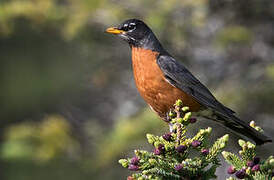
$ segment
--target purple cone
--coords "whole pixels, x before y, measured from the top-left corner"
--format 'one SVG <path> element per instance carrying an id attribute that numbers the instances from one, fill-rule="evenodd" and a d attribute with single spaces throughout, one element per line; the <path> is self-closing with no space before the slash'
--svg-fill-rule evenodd
<path id="1" fill-rule="evenodd" d="M 161 144 L 158 146 L 159 147 L 154 149 L 154 153 L 155 155 L 159 155 L 163 153 L 165 149 L 163 144 Z"/>
<path id="2" fill-rule="evenodd" d="M 201 142 L 197 140 L 195 140 L 191 143 L 193 147 L 197 147 L 201 145 Z"/>
<path id="3" fill-rule="evenodd" d="M 259 157 L 255 157 L 253 160 L 254 164 L 259 164 L 260 160 L 260 158 Z"/>
<path id="4" fill-rule="evenodd" d="M 183 167 L 183 165 L 182 164 L 178 164 L 174 166 L 174 168 L 176 171 L 180 171 Z"/>
<path id="5" fill-rule="evenodd" d="M 140 168 L 136 165 L 130 164 L 128 168 L 130 170 L 134 171 L 138 171 L 139 169 Z"/>
<path id="6" fill-rule="evenodd" d="M 176 151 L 179 153 L 182 153 L 188 148 L 184 145 L 179 145 L 181 146 L 176 147 Z"/>
<path id="7" fill-rule="evenodd" d="M 198 120 L 195 118 L 189 118 L 189 122 L 193 124 L 194 123 Z"/>
<path id="8" fill-rule="evenodd" d="M 227 171 L 228 174 L 233 174 L 237 171 L 236 170 L 234 166 L 230 166 Z"/>
<path id="9" fill-rule="evenodd" d="M 162 136 L 164 140 L 165 139 L 167 141 L 171 141 L 171 136 L 172 138 L 171 133 L 167 133 Z"/>
<path id="10" fill-rule="evenodd" d="M 247 161 L 247 166 L 249 167 L 253 167 L 255 165 L 253 161 Z"/>
<path id="11" fill-rule="evenodd" d="M 209 154 L 209 150 L 207 149 L 202 149 L 201 152 L 203 155 L 208 155 Z"/>
<path id="12" fill-rule="evenodd" d="M 135 156 L 135 157 L 132 158 L 130 162 L 130 164 L 137 165 L 138 165 L 139 161 L 139 158 Z"/>
<path id="13" fill-rule="evenodd" d="M 161 151 L 157 148 L 154 149 L 154 154 L 156 155 L 160 155 L 161 153 Z"/>
<path id="14" fill-rule="evenodd" d="M 246 173 L 244 169 L 240 169 L 242 170 L 237 171 L 235 174 L 236 177 L 240 179 L 244 179 L 246 175 Z"/>
<path id="15" fill-rule="evenodd" d="M 252 167 L 252 171 L 259 171 L 260 170 L 260 166 L 261 165 L 257 164 Z"/>
<path id="16" fill-rule="evenodd" d="M 164 145 L 163 144 L 159 144 L 158 147 L 159 150 L 163 152 L 165 149 Z"/>

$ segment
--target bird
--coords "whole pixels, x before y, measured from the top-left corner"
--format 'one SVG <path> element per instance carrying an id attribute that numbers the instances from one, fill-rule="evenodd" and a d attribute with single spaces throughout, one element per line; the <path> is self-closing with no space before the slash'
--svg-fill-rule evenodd
<path id="1" fill-rule="evenodd" d="M 105 32 L 116 35 L 129 44 L 131 50 L 133 75 L 137 89 L 142 97 L 152 110 L 156 112 L 160 118 L 169 123 L 168 113 L 173 106 L 174 102 L 179 99 L 183 102 L 184 106 L 188 106 L 191 112 L 210 112 L 205 117 L 220 123 L 239 134 L 243 135 L 253 140 L 257 145 L 261 145 L 267 142 L 272 142 L 271 138 L 249 126 L 249 124 L 235 116 L 235 112 L 218 101 L 205 85 L 204 85 L 184 66 L 182 62 L 178 61 L 165 50 L 149 26 L 139 19 L 128 19 L 117 26 L 107 28 Z"/>

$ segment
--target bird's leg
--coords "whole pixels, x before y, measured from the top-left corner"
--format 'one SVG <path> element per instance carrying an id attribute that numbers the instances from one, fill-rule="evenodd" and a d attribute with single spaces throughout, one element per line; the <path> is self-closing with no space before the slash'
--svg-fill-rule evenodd
<path id="1" fill-rule="evenodd" d="M 172 133 L 174 129 L 173 128 L 173 124 L 171 123 L 169 123 L 169 129 L 171 133 Z"/>
<path id="2" fill-rule="evenodd" d="M 166 114 L 166 118 L 165 116 L 164 121 L 168 122 L 170 132 L 172 133 L 174 130 L 173 125 L 175 124 L 170 123 L 171 119 L 171 116 L 170 118 L 168 111 Z"/>
<path id="3" fill-rule="evenodd" d="M 166 118 L 165 116 L 164 121 L 169 122 L 171 121 L 172 120 L 170 116 L 169 117 L 169 112 L 166 113 Z M 169 123 L 169 124 L 170 124 L 171 123 Z"/>

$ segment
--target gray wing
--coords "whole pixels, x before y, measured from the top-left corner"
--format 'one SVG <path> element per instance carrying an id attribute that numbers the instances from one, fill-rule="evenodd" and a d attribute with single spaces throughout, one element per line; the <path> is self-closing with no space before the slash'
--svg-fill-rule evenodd
<path id="1" fill-rule="evenodd" d="M 219 102 L 206 87 L 196 78 L 180 63 L 170 56 L 166 55 L 159 55 L 157 59 L 157 63 L 164 74 L 165 77 L 168 82 L 176 87 L 180 89 L 197 100 L 200 104 L 222 114 L 226 116 L 228 116 L 234 113 L 235 112 L 226 107 Z"/>
<path id="2" fill-rule="evenodd" d="M 158 55 L 157 62 L 165 77 L 168 82 L 195 98 L 199 103 L 208 108 L 211 108 L 215 113 L 217 119 L 211 119 L 214 120 L 219 120 L 227 127 L 254 140 L 258 145 L 263 144 L 267 142 L 273 142 L 270 138 L 250 127 L 249 124 L 241 120 L 232 114 L 235 112 L 226 107 L 216 100 L 216 99 L 206 87 L 197 79 L 180 63 L 170 56 L 166 55 Z"/>

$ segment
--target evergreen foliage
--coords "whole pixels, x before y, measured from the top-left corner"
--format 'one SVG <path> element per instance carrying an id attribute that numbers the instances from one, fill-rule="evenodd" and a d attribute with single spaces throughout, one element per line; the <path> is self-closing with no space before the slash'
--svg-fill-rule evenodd
<path id="1" fill-rule="evenodd" d="M 197 119 L 192 117 L 192 113 L 189 111 L 189 107 L 183 106 L 182 100 L 177 100 L 173 107 L 168 114 L 170 122 L 170 127 L 171 131 L 161 136 L 157 136 L 152 134 L 147 134 L 148 143 L 155 147 L 152 153 L 144 150 L 135 150 L 135 157 L 126 159 L 120 159 L 119 162 L 122 166 L 132 171 L 138 171 L 127 178 L 129 180 L 176 180 L 201 179 L 205 180 L 210 179 L 216 179 L 215 171 L 221 165 L 218 156 L 227 144 L 229 137 L 227 134 L 215 141 L 213 145 L 209 144 L 208 139 L 212 131 L 210 127 L 206 129 L 200 129 L 196 135 L 192 137 L 187 136 L 188 125 L 195 123 Z M 256 146 L 250 142 L 239 139 L 238 143 L 243 148 L 239 152 L 240 156 L 234 154 L 223 150 L 222 154 L 226 161 L 231 165 L 227 171 L 228 174 L 235 174 L 235 177 L 231 177 L 226 180 L 244 179 L 253 180 L 273 180 L 274 161 L 274 157 L 272 156 L 262 162 L 259 157 L 256 157 Z M 252 121 L 250 126 L 259 131 L 264 131 Z"/>
<path id="2" fill-rule="evenodd" d="M 136 179 L 140 180 L 151 179 L 210 179 L 217 177 L 215 175 L 216 168 L 220 165 L 218 156 L 226 145 L 229 137 L 227 134 L 216 140 L 212 146 L 207 142 L 212 130 L 209 126 L 207 129 L 202 129 L 193 137 L 187 137 L 187 127 L 191 124 L 196 122 L 196 119 L 192 118 L 188 107 L 183 106 L 182 101 L 178 100 L 174 105 L 174 108 L 169 112 L 170 124 L 172 127 L 172 132 L 167 133 L 162 136 L 158 136 L 150 134 L 147 134 L 147 139 L 150 144 L 154 146 L 153 152 L 150 152 L 142 150 L 135 150 L 135 157 L 126 159 L 119 160 L 119 162 L 124 167 L 137 172 L 128 177 L 128 179 Z M 194 153 L 196 156 L 192 157 Z"/>
<path id="3" fill-rule="evenodd" d="M 271 156 L 265 160 L 261 161 L 259 157 L 256 157 L 256 146 L 250 142 L 246 141 L 240 139 L 238 142 L 242 149 L 242 150 L 239 151 L 240 156 L 238 156 L 230 152 L 223 151 L 222 154 L 226 161 L 231 165 L 228 170 L 229 175 L 230 174 L 234 174 L 235 172 L 235 176 L 239 179 L 258 180 L 269 180 L 274 179 L 273 175 L 274 173 L 274 157 L 272 156 Z M 261 132 L 264 130 L 258 126 L 256 126 L 254 121 L 251 121 L 250 126 L 257 130 Z M 232 180 L 236 178 L 231 177 L 226 180 Z"/>

